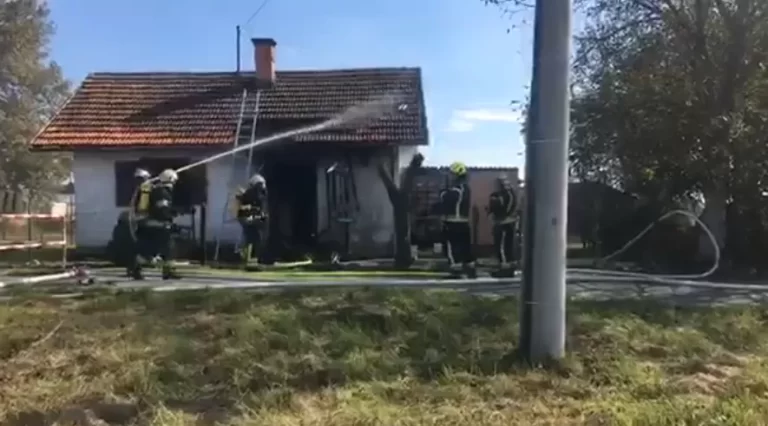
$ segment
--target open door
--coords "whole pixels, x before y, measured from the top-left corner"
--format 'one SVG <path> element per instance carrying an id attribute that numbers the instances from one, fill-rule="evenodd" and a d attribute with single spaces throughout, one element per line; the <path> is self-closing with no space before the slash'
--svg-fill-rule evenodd
<path id="1" fill-rule="evenodd" d="M 327 216 L 327 221 L 324 232 L 332 233 L 333 239 L 340 244 L 343 254 L 349 254 L 351 224 L 355 221 L 360 210 L 360 205 L 357 192 L 357 188 L 351 162 L 349 160 L 336 162 L 326 169 L 325 178 Z"/>

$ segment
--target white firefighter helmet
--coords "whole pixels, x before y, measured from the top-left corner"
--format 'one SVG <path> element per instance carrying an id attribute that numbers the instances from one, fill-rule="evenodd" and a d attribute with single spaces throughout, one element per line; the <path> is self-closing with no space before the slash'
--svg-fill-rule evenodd
<path id="1" fill-rule="evenodd" d="M 257 173 L 252 176 L 251 177 L 248 182 L 250 186 L 252 186 L 261 185 L 266 186 L 266 181 L 264 177 L 260 174 Z"/>
<path id="2" fill-rule="evenodd" d="M 149 179 L 152 175 L 146 170 L 141 168 L 137 168 L 134 174 L 134 177 L 139 178 L 145 179 Z"/>
<path id="3" fill-rule="evenodd" d="M 174 184 L 178 179 L 178 175 L 174 170 L 170 169 L 167 169 L 160 173 L 158 177 L 159 181 L 164 184 Z"/>

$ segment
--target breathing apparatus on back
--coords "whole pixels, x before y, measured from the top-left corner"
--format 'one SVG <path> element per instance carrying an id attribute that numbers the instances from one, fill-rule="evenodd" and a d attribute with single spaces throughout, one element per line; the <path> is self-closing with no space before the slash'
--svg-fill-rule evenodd
<path id="1" fill-rule="evenodd" d="M 140 182 L 144 182 L 150 179 L 151 175 L 148 171 L 144 169 L 139 168 L 135 170 L 134 177 L 136 180 Z"/>
<path id="2" fill-rule="evenodd" d="M 138 199 L 135 206 L 135 215 L 145 215 L 149 206 L 149 199 L 152 185 L 150 181 L 151 176 L 149 172 L 143 169 L 137 169 L 134 175 L 138 184 Z"/>
<path id="3" fill-rule="evenodd" d="M 178 180 L 178 173 L 171 169 L 166 169 L 155 178 L 151 178 L 151 175 L 145 170 L 141 169 L 137 169 L 133 176 L 138 179 L 143 179 L 143 182 L 138 185 L 131 200 L 131 206 L 135 206 L 135 208 L 130 208 L 128 212 L 128 218 L 132 239 L 136 241 L 136 237 L 137 221 L 143 219 L 148 213 L 151 192 L 154 185 L 160 185 L 172 187 Z"/>

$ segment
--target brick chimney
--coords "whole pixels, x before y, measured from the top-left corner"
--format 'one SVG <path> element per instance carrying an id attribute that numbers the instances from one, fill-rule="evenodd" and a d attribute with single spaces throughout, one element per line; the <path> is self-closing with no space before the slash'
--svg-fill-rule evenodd
<path id="1" fill-rule="evenodd" d="M 274 83 L 276 75 L 275 72 L 275 52 L 276 40 L 269 38 L 251 38 L 254 48 L 255 71 L 258 79 L 267 82 Z"/>

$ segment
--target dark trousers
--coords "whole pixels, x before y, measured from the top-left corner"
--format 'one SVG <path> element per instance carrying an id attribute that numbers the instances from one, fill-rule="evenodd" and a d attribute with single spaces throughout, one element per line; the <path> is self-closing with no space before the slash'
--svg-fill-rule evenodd
<path id="1" fill-rule="evenodd" d="M 510 268 L 515 260 L 516 227 L 516 223 L 500 223 L 498 224 L 494 224 L 493 229 L 494 248 L 501 268 Z"/>
<path id="2" fill-rule="evenodd" d="M 247 262 L 254 257 L 258 259 L 262 254 L 264 227 L 263 222 L 254 222 L 250 223 L 242 223 L 243 239 L 243 260 Z"/>
<path id="3" fill-rule="evenodd" d="M 137 249 L 136 239 L 135 235 L 131 232 L 131 224 L 126 215 L 123 217 L 119 218 L 115 230 L 114 230 L 110 249 L 114 260 L 117 265 L 126 267 L 129 274 L 133 265 Z"/>
<path id="4" fill-rule="evenodd" d="M 141 257 L 147 261 L 157 256 L 162 259 L 166 268 L 168 264 L 172 259 L 172 233 L 171 224 L 158 225 L 154 226 L 143 224 L 138 224 L 136 232 L 136 252 L 134 268 L 141 270 Z"/>
<path id="5" fill-rule="evenodd" d="M 449 222 L 445 221 L 443 226 L 445 245 L 445 252 L 452 268 L 460 265 L 467 266 L 474 266 L 475 260 L 471 237 L 471 230 L 468 222 Z"/>

